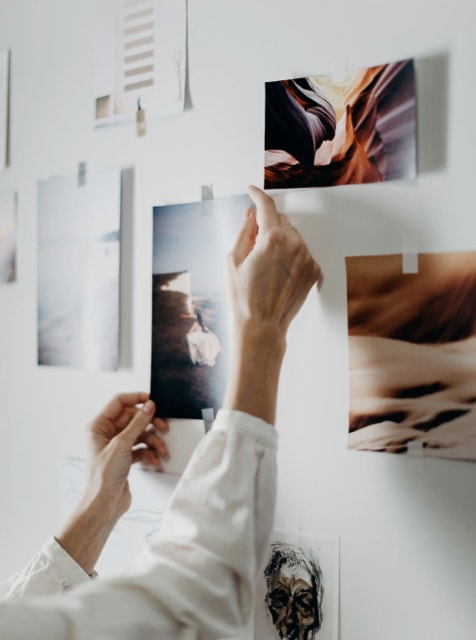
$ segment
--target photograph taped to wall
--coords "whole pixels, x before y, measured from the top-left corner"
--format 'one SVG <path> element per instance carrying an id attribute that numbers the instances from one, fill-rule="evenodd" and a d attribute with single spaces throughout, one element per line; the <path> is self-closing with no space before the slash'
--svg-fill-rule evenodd
<path id="1" fill-rule="evenodd" d="M 230 319 L 226 288 L 226 256 L 233 246 L 243 218 L 243 211 L 249 204 L 249 196 L 235 196 L 199 202 L 155 207 L 153 211 L 152 346 L 151 379 L 151 396 L 156 402 L 161 417 L 201 419 L 203 409 L 219 410 L 222 402 L 227 374 L 230 349 Z"/>
<path id="2" fill-rule="evenodd" d="M 181 113 L 184 108 L 186 73 L 186 0 L 96 0 L 95 57 L 95 127 L 133 122 L 139 105 L 148 119 Z"/>
<path id="3" fill-rule="evenodd" d="M 275 531 L 266 559 L 264 569 L 258 578 L 255 605 L 255 619 L 254 636 L 255 640 L 301 639 L 338 640 L 339 634 L 338 614 L 339 610 L 339 539 L 333 538 L 298 536 L 292 537 Z"/>
<path id="4" fill-rule="evenodd" d="M 117 370 L 119 362 L 120 233 L 121 217 L 121 170 L 111 170 L 87 175 L 85 186 L 78 186 L 78 178 L 68 177 L 54 178 L 39 183 L 38 200 L 38 364 L 96 370 Z"/>
<path id="5" fill-rule="evenodd" d="M 17 233 L 17 194 L 13 192 L 6 194 L 0 194 L 0 284 L 14 282 L 16 278 Z"/>
<path id="6" fill-rule="evenodd" d="M 417 454 L 426 456 L 476 461 L 476 264 L 476 252 L 418 253 L 418 273 L 402 273 L 402 255 L 346 257 L 350 381 L 349 448 L 370 451 Z"/>
<path id="7" fill-rule="evenodd" d="M 321 75 L 266 83 L 265 134 L 265 161 L 264 188 L 293 188 L 331 186 L 414 178 L 416 174 L 416 95 L 414 61 L 409 59 L 383 65 L 344 72 L 340 78 L 335 75 Z"/>
<path id="8" fill-rule="evenodd" d="M 123 574 L 146 547 L 150 545 L 156 538 L 161 525 L 163 516 L 180 476 L 164 473 L 160 473 L 155 470 L 147 470 L 133 465 L 128 477 L 132 498 L 131 507 L 117 522 L 97 563 L 96 570 L 101 576 L 105 577 Z M 65 522 L 79 502 L 86 483 L 86 463 L 83 459 L 66 458 L 59 461 L 59 474 L 60 522 Z"/>
<path id="9" fill-rule="evenodd" d="M 9 88 L 10 82 L 9 78 L 10 72 L 10 54 L 8 50 L 1 50 L 0 53 L 0 171 L 4 169 L 8 166 L 9 144 Z"/>

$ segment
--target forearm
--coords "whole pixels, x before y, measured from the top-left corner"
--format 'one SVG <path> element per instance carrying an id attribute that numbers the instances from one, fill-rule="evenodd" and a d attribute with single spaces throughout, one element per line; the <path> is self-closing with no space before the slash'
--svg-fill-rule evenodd
<path id="1" fill-rule="evenodd" d="M 242 411 L 259 418 L 270 424 L 275 424 L 278 386 L 281 368 L 286 348 L 285 336 L 275 327 L 251 322 L 236 329 L 232 359 L 223 406 L 224 408 Z"/>
<path id="2" fill-rule="evenodd" d="M 61 546 L 89 576 L 93 574 L 98 559 L 118 519 L 118 514 L 103 502 L 93 499 L 83 498 L 69 518 L 55 537 L 57 541 Z"/>

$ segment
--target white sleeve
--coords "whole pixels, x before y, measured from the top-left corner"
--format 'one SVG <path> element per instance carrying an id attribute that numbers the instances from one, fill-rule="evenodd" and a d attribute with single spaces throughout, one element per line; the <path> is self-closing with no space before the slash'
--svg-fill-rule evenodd
<path id="1" fill-rule="evenodd" d="M 0 639 L 26 640 L 34 637 L 38 640 L 89 640 L 96 637 L 102 640 L 148 639 L 158 637 L 162 640 L 219 640 L 236 636 L 248 621 L 254 596 L 255 577 L 263 562 L 273 522 L 276 485 L 276 457 L 277 435 L 274 429 L 259 419 L 240 412 L 221 410 L 212 429 L 198 446 L 172 498 L 158 538 L 139 560 L 126 577 L 98 580 L 69 592 L 60 598 L 37 599 L 0 603 Z"/>
<path id="2" fill-rule="evenodd" d="M 0 583 L 0 600 L 50 595 L 60 593 L 89 581 L 90 577 L 71 557 L 58 543 L 55 539 L 51 538 L 22 570 Z"/>

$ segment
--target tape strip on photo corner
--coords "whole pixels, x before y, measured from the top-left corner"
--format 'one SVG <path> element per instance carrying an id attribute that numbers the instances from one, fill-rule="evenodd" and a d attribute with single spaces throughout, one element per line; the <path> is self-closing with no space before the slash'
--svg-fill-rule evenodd
<path id="1" fill-rule="evenodd" d="M 405 274 L 418 274 L 418 244 L 416 236 L 406 236 L 403 241 L 402 258 L 402 272 Z"/>
<path id="2" fill-rule="evenodd" d="M 145 110 L 141 107 L 140 97 L 137 102 L 136 119 L 136 129 L 137 137 L 142 137 L 146 135 L 147 126 L 146 121 L 146 114 Z"/>
<path id="3" fill-rule="evenodd" d="M 347 73 L 347 62 L 345 57 L 334 58 L 331 64 L 331 77 L 332 83 L 338 85 L 343 83 L 346 81 Z"/>
<path id="4" fill-rule="evenodd" d="M 81 187 L 86 185 L 87 167 L 87 163 L 85 162 L 79 162 L 78 165 L 78 186 Z"/>
<path id="5" fill-rule="evenodd" d="M 201 211 L 202 215 L 211 215 L 213 208 L 214 193 L 213 190 L 213 184 L 206 184 L 201 186 L 201 198 L 202 204 Z"/>
<path id="6" fill-rule="evenodd" d="M 407 455 L 413 456 L 416 457 L 422 457 L 423 455 L 423 448 L 424 450 L 423 443 L 420 441 L 408 441 L 407 444 Z"/>
<path id="7" fill-rule="evenodd" d="M 205 433 L 209 433 L 208 432 L 212 426 L 214 419 L 214 409 L 212 408 L 205 408 L 201 410 L 201 412 L 205 427 Z"/>

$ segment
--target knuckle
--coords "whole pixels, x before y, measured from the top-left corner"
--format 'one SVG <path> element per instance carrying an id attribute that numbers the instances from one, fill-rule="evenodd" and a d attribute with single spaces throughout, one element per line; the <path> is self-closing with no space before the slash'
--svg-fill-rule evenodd
<path id="1" fill-rule="evenodd" d="M 286 234 L 279 228 L 274 228 L 269 230 L 267 237 L 268 246 L 279 245 L 283 244 L 286 240 Z"/>

